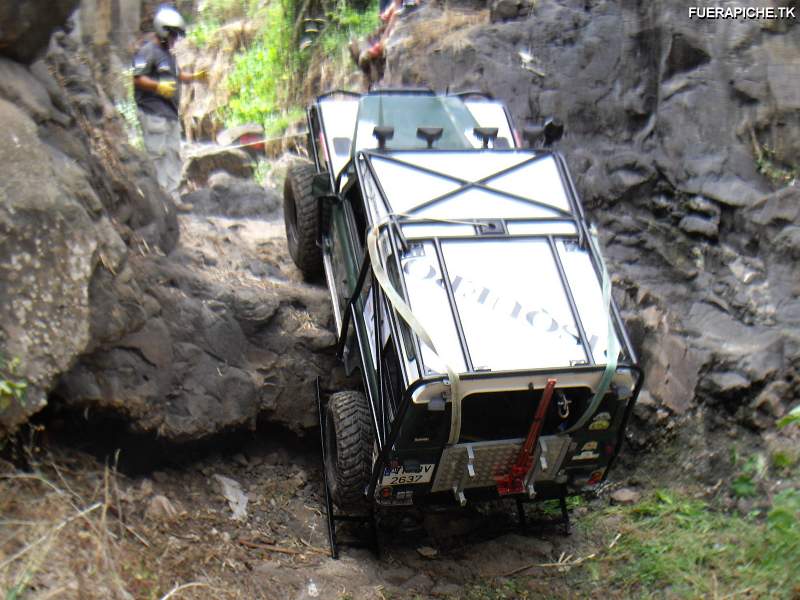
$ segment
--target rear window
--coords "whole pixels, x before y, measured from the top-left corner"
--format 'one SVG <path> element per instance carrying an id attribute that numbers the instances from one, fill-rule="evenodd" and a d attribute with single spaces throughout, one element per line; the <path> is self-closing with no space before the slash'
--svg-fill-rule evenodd
<path id="1" fill-rule="evenodd" d="M 479 125 L 461 98 L 427 95 L 395 94 L 397 95 L 370 95 L 362 97 L 359 102 L 355 146 L 357 150 L 377 147 L 377 141 L 372 132 L 376 126 L 388 126 L 394 128 L 394 137 L 386 143 L 388 148 L 397 149 L 410 149 L 427 148 L 427 142 L 417 137 L 417 128 L 422 127 L 441 127 L 443 131 L 442 136 L 433 146 L 438 149 L 466 149 L 473 148 L 473 129 Z"/>

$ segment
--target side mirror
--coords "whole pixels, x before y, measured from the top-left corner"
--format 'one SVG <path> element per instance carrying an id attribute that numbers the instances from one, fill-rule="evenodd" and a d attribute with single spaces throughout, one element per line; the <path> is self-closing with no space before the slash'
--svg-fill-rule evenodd
<path id="1" fill-rule="evenodd" d="M 563 137 L 564 130 L 564 126 L 562 122 L 553 118 L 549 118 L 540 126 L 528 126 L 523 129 L 523 136 L 528 143 L 528 147 L 532 148 L 537 146 L 537 141 L 542 140 L 541 145 L 546 147 L 551 145 Z"/>
<path id="2" fill-rule="evenodd" d="M 558 141 L 563 137 L 564 131 L 564 126 L 562 122 L 556 119 L 551 118 L 546 121 L 544 127 L 544 145 L 548 146 Z"/>

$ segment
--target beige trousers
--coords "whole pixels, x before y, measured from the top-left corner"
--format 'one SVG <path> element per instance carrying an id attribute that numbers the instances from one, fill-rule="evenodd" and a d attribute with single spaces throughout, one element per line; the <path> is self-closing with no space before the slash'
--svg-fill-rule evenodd
<path id="1" fill-rule="evenodd" d="M 178 189 L 181 177 L 182 161 L 180 154 L 181 135 L 180 122 L 176 119 L 169 119 L 156 115 L 146 113 L 140 110 L 139 119 L 142 127 L 144 146 L 154 165 L 159 185 L 177 202 L 179 201 Z"/>

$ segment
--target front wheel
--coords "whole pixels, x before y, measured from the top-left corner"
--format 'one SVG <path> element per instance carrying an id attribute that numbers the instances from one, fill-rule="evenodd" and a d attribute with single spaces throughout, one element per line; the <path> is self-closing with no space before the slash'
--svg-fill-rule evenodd
<path id="1" fill-rule="evenodd" d="M 316 172 L 315 166 L 306 160 L 295 163 L 289 167 L 284 186 L 284 216 L 288 248 L 293 261 L 307 279 L 313 279 L 319 276 L 323 269 L 322 252 L 318 244 L 320 229 L 319 204 L 312 191 L 312 185 Z"/>
<path id="2" fill-rule="evenodd" d="M 344 510 L 355 509 L 362 505 L 365 497 L 365 489 L 369 484 L 372 468 L 372 454 L 374 435 L 369 409 L 365 395 L 356 391 L 346 391 L 332 394 L 326 408 L 324 430 L 326 476 L 333 501 Z"/>

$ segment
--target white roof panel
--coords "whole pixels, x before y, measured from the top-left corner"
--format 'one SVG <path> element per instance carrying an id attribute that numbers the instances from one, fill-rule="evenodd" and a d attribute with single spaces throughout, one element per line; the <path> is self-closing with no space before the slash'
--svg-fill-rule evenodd
<path id="1" fill-rule="evenodd" d="M 442 249 L 474 369 L 507 370 L 564 367 L 586 359 L 552 253 L 546 239 L 492 240 L 484 238 L 473 241 L 442 240 Z"/>
<path id="2" fill-rule="evenodd" d="M 464 219 L 533 218 L 568 216 L 571 209 L 561 176 L 553 156 L 549 155 L 538 157 L 532 152 L 490 152 L 454 151 L 450 152 L 411 152 L 393 153 L 386 156 L 371 155 L 370 159 L 393 212 L 397 214 L 412 214 L 416 217 L 452 220 Z M 428 202 L 447 194 L 452 194 L 431 204 Z"/>
<path id="3" fill-rule="evenodd" d="M 517 195 L 531 198 L 540 202 L 548 204 L 566 211 L 570 210 L 569 204 L 557 166 L 552 156 L 547 156 L 524 165 L 502 175 L 490 179 L 485 183 L 495 189 Z"/>

